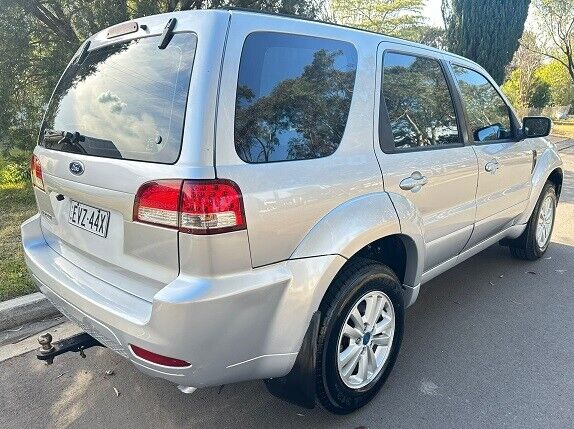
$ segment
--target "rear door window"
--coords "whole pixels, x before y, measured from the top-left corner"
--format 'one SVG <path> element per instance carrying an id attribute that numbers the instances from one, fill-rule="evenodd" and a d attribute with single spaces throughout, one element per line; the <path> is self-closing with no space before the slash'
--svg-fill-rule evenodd
<path id="1" fill-rule="evenodd" d="M 241 55 L 235 110 L 235 148 L 243 162 L 258 163 L 319 158 L 333 154 L 341 142 L 349 113 L 353 93 L 357 63 L 357 52 L 351 43 L 314 37 L 265 32 L 257 32 L 249 35 L 246 39 Z"/>
<path id="2" fill-rule="evenodd" d="M 393 52 L 387 52 L 384 56 L 382 94 L 387 111 L 393 138 L 395 151 L 415 149 L 420 149 L 461 144 L 454 105 L 444 72 L 438 60 L 431 58 Z"/>
<path id="3" fill-rule="evenodd" d="M 50 149 L 93 156 L 163 163 L 173 163 L 178 159 L 181 147 L 186 105 L 196 45 L 196 35 L 189 33 L 180 33 L 174 35 L 166 49 L 158 49 L 159 37 L 146 37 L 91 50 L 81 64 L 71 64 L 65 72 L 53 95 L 46 113 L 40 136 L 40 144 Z"/>
<path id="4" fill-rule="evenodd" d="M 493 85 L 482 75 L 475 71 L 458 65 L 452 65 L 454 73 L 460 92 L 466 113 L 467 122 L 475 142 L 483 142 L 509 139 L 513 137 L 509 108 Z"/>

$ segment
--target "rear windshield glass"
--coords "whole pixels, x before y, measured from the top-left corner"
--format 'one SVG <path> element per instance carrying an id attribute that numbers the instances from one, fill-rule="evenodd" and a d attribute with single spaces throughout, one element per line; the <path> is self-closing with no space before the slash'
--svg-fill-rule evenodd
<path id="1" fill-rule="evenodd" d="M 190 33 L 174 34 L 168 46 L 163 50 L 158 48 L 159 37 L 149 37 L 116 44 L 91 51 L 81 64 L 71 64 L 65 72 L 55 91 L 45 116 L 40 135 L 40 144 L 50 149 L 101 157 L 165 163 L 173 163 L 178 159 L 181 147 L 185 110 L 196 44 L 196 36 Z"/>

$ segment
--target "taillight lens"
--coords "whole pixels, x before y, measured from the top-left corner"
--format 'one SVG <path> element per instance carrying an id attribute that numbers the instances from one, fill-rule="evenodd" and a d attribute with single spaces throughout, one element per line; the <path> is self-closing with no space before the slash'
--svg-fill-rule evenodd
<path id="1" fill-rule="evenodd" d="M 44 191 L 44 185 L 43 181 L 42 168 L 39 160 L 36 155 L 32 155 L 31 162 L 30 167 L 31 165 L 31 171 L 32 185 Z"/>
<path id="2" fill-rule="evenodd" d="M 192 364 L 182 360 L 161 355 L 152 352 L 144 349 L 140 347 L 130 344 L 130 347 L 134 354 L 144 360 L 157 364 L 170 367 L 188 367 Z"/>
<path id="3" fill-rule="evenodd" d="M 173 228 L 177 228 L 182 232 L 196 234 L 214 234 L 244 229 L 246 225 L 241 192 L 238 186 L 232 181 L 220 179 L 213 180 L 160 180 L 146 183 L 139 189 L 135 199 L 133 220 Z"/>
<path id="4" fill-rule="evenodd" d="M 178 213 L 182 180 L 160 180 L 146 183 L 140 187 L 135 199 L 134 210 L 134 220 L 142 222 L 177 228 L 178 224 L 179 211 Z"/>
<path id="5" fill-rule="evenodd" d="M 241 193 L 236 184 L 230 181 L 218 180 L 214 181 L 185 181 L 182 188 L 182 195 L 180 211 L 180 231 L 198 234 L 212 234 L 236 230 L 245 228 L 245 223 Z"/>

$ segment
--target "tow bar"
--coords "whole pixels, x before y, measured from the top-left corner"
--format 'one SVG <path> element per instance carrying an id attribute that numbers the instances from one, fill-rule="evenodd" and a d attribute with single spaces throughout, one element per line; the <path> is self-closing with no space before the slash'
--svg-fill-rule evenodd
<path id="1" fill-rule="evenodd" d="M 81 333 L 52 344 L 52 336 L 50 333 L 46 333 L 39 336 L 38 341 L 41 346 L 37 353 L 37 359 L 44 361 L 49 365 L 52 364 L 55 357 L 64 353 L 71 352 L 79 353 L 82 358 L 86 357 L 84 351 L 89 348 L 94 347 L 106 347 L 87 333 Z"/>

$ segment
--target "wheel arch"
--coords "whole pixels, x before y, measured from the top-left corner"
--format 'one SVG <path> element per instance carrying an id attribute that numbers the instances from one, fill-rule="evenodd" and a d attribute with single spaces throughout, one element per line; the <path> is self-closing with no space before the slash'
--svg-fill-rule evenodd
<path id="1" fill-rule="evenodd" d="M 562 189 L 563 179 L 563 172 L 562 168 L 558 167 L 553 170 L 550 174 L 547 180 L 553 183 L 555 187 L 557 199 L 559 200 Z"/>
<path id="2" fill-rule="evenodd" d="M 346 259 L 345 263 L 339 268 L 331 279 L 315 290 L 313 309 L 318 309 L 329 287 L 345 265 L 356 258 L 372 259 L 389 266 L 397 275 L 403 286 L 405 293 L 405 303 L 410 306 L 416 298 L 421 279 L 424 255 L 424 245 L 418 213 L 410 203 L 392 199 L 387 192 L 377 192 L 355 198 L 334 209 L 316 224 L 293 253 L 292 258 L 305 258 L 323 255 L 340 255 Z"/>
<path id="3" fill-rule="evenodd" d="M 526 209 L 523 214 L 516 222 L 516 224 L 526 224 L 528 221 L 535 207 L 541 192 L 546 182 L 550 181 L 555 184 L 556 188 L 557 196 L 559 198 L 562 187 L 563 178 L 562 161 L 560 157 L 556 151 L 548 148 L 539 156 L 534 169 L 531 180 L 531 190 L 529 202 Z"/>

